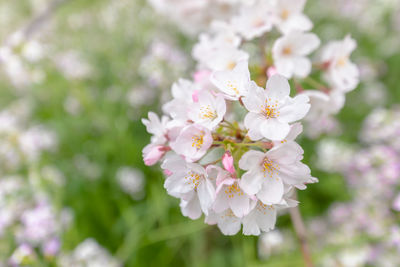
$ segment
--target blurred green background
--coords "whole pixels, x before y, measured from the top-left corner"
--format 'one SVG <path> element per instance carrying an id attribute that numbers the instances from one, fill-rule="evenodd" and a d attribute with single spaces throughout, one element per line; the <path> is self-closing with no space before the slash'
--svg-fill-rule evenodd
<path id="1" fill-rule="evenodd" d="M 28 70 L 42 74 L 41 78 L 31 83 L 22 90 L 17 90 L 2 70 L 0 82 L 0 104 L 5 107 L 14 100 L 21 98 L 29 100 L 33 107 L 32 121 L 39 122 L 56 132 L 58 139 L 57 151 L 45 153 L 38 164 L 48 164 L 57 167 L 65 176 L 65 185 L 53 192 L 57 205 L 72 208 L 74 220 L 63 236 L 63 249 L 71 250 L 88 237 L 94 238 L 127 266 L 303 266 L 302 257 L 296 244 L 286 252 L 263 261 L 257 254 L 258 237 L 247 237 L 240 234 L 232 237 L 223 236 L 216 227 L 204 224 L 202 219 L 193 221 L 181 215 L 178 200 L 168 196 L 163 186 L 164 178 L 158 166 L 145 167 L 142 160 L 141 151 L 150 138 L 140 120 L 150 110 L 160 111 L 160 103 L 168 97 L 171 83 L 180 77 L 189 78 L 195 66 L 190 57 L 191 46 L 196 42 L 195 37 L 186 36 L 165 18 L 156 14 L 144 0 L 97 1 L 73 0 L 63 2 L 39 27 L 32 37 L 44 44 L 44 56 L 39 62 L 27 63 Z M 374 70 L 375 80 L 385 87 L 386 101 L 377 103 L 365 101 L 367 90 L 367 82 L 361 84 L 358 89 L 348 94 L 346 105 L 338 117 L 342 125 L 342 132 L 334 138 L 356 144 L 363 119 L 376 105 L 389 106 L 400 102 L 400 91 L 397 82 L 400 71 L 400 54 L 399 43 L 392 40 L 396 32 L 391 23 L 395 14 L 391 8 L 380 7 L 380 13 L 371 19 L 375 28 L 364 28 L 355 24 L 353 19 L 338 15 L 326 8 L 321 12 L 321 1 L 309 0 L 305 11 L 314 21 L 314 31 L 325 41 L 342 38 L 349 32 L 357 41 L 359 46 L 352 59 L 359 64 L 367 64 Z M 315 166 L 317 141 L 303 138 L 301 144 L 305 151 L 305 163 L 311 166 L 313 176 L 318 177 L 321 182 L 309 186 L 307 190 L 299 192 L 300 208 L 305 220 L 324 213 L 333 202 L 350 200 L 351 196 L 340 174 L 322 172 Z M 3 40 L 28 23 L 50 1 L 15 1 L 1 0 L 0 5 L 0 33 Z M 136 200 L 121 189 L 115 174 L 124 165 L 141 170 L 145 176 L 144 194 Z M 182 59 L 175 64 L 153 50 L 156 42 L 165 43 L 182 54 Z M 283 215 L 278 218 L 277 228 L 292 231 L 289 215 Z M 62 56 L 66 54 L 77 56 L 76 62 L 62 62 Z M 157 71 L 157 81 L 152 80 L 152 76 Z M 369 9 L 378 9 L 376 5 L 370 4 Z M 389 52 L 385 47 L 391 47 L 393 51 Z"/>

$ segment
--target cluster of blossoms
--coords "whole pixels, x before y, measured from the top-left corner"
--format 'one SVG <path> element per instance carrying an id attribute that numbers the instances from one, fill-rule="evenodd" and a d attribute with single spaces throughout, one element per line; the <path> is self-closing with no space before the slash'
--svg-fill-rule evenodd
<path id="1" fill-rule="evenodd" d="M 304 150 L 294 141 L 302 131 L 302 125 L 298 121 L 306 117 L 310 121 L 316 121 L 322 116 L 330 115 L 338 111 L 338 106 L 343 105 L 345 93 L 355 88 L 358 83 L 358 69 L 348 58 L 356 46 L 355 41 L 348 36 L 342 41 L 329 42 L 323 49 L 321 60 L 314 63 L 316 75 L 320 73 L 329 85 L 323 86 L 309 76 L 312 71 L 312 62 L 308 57 L 321 43 L 315 34 L 308 32 L 312 27 L 312 23 L 303 13 L 305 1 L 288 0 L 284 1 L 255 1 L 240 6 L 239 10 L 227 22 L 214 20 L 209 31 L 200 35 L 199 42 L 193 47 L 193 57 L 199 63 L 193 81 L 181 79 L 172 86 L 172 99 L 163 106 L 164 116 L 160 119 L 155 113 L 149 113 L 149 118 L 142 121 L 152 135 L 151 143 L 143 149 L 144 162 L 151 166 L 160 160 L 167 178 L 164 185 L 169 194 L 180 199 L 182 213 L 192 219 L 198 219 L 204 212 L 206 224 L 216 224 L 225 235 L 235 235 L 243 226 L 244 235 L 256 235 L 274 228 L 277 210 L 298 205 L 296 201 L 290 198 L 294 189 L 306 189 L 306 184 L 316 182 L 307 166 L 301 162 Z M 245 51 L 245 47 L 253 42 L 259 42 L 259 52 Z M 288 79 L 293 83 L 298 95 L 290 96 L 291 89 Z M 261 62 L 248 61 L 252 56 L 261 58 Z M 305 84 L 318 90 L 303 90 Z"/>
<path id="2" fill-rule="evenodd" d="M 400 228 L 398 224 L 400 207 L 400 184 L 399 180 L 400 174 L 400 144 L 398 138 L 400 132 L 399 107 L 388 110 L 384 109 L 376 109 L 366 118 L 361 134 L 361 141 L 366 146 L 361 149 L 350 148 L 344 145 L 335 145 L 339 150 L 332 154 L 348 155 L 346 164 L 340 163 L 341 168 L 327 169 L 329 171 L 339 171 L 345 176 L 353 198 L 352 202 L 340 203 L 335 203 L 331 208 L 326 218 L 316 219 L 311 226 L 316 236 L 326 236 L 323 240 L 319 239 L 317 247 L 340 246 L 340 250 L 334 255 L 326 256 L 325 266 L 335 266 L 339 263 L 345 266 L 398 266 L 400 262 L 398 256 L 400 252 Z M 325 160 L 336 160 L 333 158 L 320 155 Z"/>

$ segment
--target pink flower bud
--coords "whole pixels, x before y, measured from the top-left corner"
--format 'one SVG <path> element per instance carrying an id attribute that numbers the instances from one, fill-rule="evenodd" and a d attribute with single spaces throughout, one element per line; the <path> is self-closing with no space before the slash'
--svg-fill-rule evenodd
<path id="1" fill-rule="evenodd" d="M 192 98 L 193 102 L 198 102 L 198 93 L 200 93 L 196 90 L 195 90 L 192 95 Z"/>
<path id="2" fill-rule="evenodd" d="M 278 74 L 278 73 L 275 67 L 273 66 L 269 67 L 267 70 L 267 74 L 268 78 L 272 77 L 273 75 Z"/>
<path id="3" fill-rule="evenodd" d="M 151 145 L 147 145 L 143 150 L 143 156 L 145 165 L 150 166 L 151 166 L 157 163 L 164 155 L 166 151 L 169 151 L 165 147 L 160 145 L 156 145 L 150 144 Z"/>
<path id="4" fill-rule="evenodd" d="M 228 151 L 226 151 L 222 158 L 222 163 L 225 169 L 233 175 L 235 174 L 234 161 L 232 156 L 230 152 Z"/>

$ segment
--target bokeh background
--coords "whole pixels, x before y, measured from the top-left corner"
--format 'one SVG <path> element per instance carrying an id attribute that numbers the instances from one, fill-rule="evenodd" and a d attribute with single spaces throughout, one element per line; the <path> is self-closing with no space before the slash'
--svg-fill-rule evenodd
<path id="1" fill-rule="evenodd" d="M 165 15 L 159 14 L 144 0 L 93 1 L 77 0 L 63 1 L 41 0 L 10 1 L 1 0 L 0 8 L 0 266 L 18 265 L 41 266 L 302 266 L 303 262 L 289 216 L 283 213 L 278 219 L 277 230 L 261 237 L 223 236 L 216 227 L 204 224 L 202 219 L 193 221 L 181 215 L 178 200 L 168 196 L 163 186 L 164 179 L 158 166 L 147 167 L 143 164 L 141 151 L 150 138 L 140 120 L 150 110 L 160 111 L 160 104 L 169 97 L 171 84 L 180 77 L 190 78 L 195 65 L 189 54 L 197 36 L 185 33 Z M 333 122 L 335 130 L 327 134 L 302 136 L 301 143 L 305 151 L 305 161 L 320 182 L 299 193 L 300 206 L 309 234 L 312 256 L 319 266 L 400 266 L 400 219 L 396 197 L 400 191 L 400 108 L 399 74 L 400 70 L 400 2 L 396 0 L 308 0 L 305 12 L 314 22 L 314 31 L 324 42 L 334 39 L 342 39 L 348 32 L 359 43 L 352 59 L 361 67 L 361 85 L 347 96 L 345 107 Z"/>

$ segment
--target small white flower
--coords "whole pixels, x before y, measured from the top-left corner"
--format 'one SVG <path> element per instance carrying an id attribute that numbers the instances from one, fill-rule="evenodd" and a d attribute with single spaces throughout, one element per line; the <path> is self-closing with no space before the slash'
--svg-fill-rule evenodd
<path id="1" fill-rule="evenodd" d="M 218 71 L 231 70 L 241 61 L 248 60 L 250 55 L 246 52 L 235 47 L 231 45 L 220 45 L 222 46 L 212 48 L 207 50 L 195 50 L 193 51 L 200 56 L 195 56 L 198 60 L 200 68 L 205 68 L 214 71 Z"/>
<path id="2" fill-rule="evenodd" d="M 185 157 L 188 162 L 193 162 L 198 160 L 206 154 L 207 150 L 212 146 L 213 140 L 210 130 L 200 125 L 193 124 L 183 128 L 175 142 L 171 143 L 171 147 L 176 153 Z"/>
<path id="3" fill-rule="evenodd" d="M 187 214 L 196 218 L 195 214 L 197 214 L 196 210 L 190 212 L 186 208 L 191 210 L 196 207 L 196 203 L 194 197 L 191 192 L 196 192 L 201 209 L 206 215 L 215 198 L 215 188 L 213 184 L 213 180 L 209 177 L 208 173 L 210 172 L 209 168 L 205 169 L 200 165 L 195 163 L 188 163 L 175 155 L 166 159 L 162 166 L 162 168 L 173 173 L 169 176 L 168 176 L 164 184 L 164 186 L 169 194 L 173 196 L 185 200 L 181 204 L 188 213 Z"/>
<path id="4" fill-rule="evenodd" d="M 198 85 L 188 80 L 181 79 L 176 83 L 174 83 L 171 89 L 173 100 L 168 102 L 163 105 L 163 111 L 171 116 L 174 120 L 187 121 L 187 107 L 193 103 L 193 94 L 201 90 Z"/>
<path id="5" fill-rule="evenodd" d="M 116 174 L 116 178 L 122 190 L 127 193 L 134 199 L 139 199 L 143 197 L 144 195 L 144 189 L 145 181 L 143 172 L 142 172 L 138 169 L 133 168 L 125 166 L 120 168 L 119 168 Z"/>
<path id="6" fill-rule="evenodd" d="M 271 30 L 272 26 L 271 14 L 270 13 L 271 6 L 268 2 L 264 1 L 257 1 L 254 5 L 244 6 L 240 9 L 240 14 L 232 19 L 232 25 L 245 39 L 249 40 L 253 39 L 262 35 L 266 32 Z"/>
<path id="7" fill-rule="evenodd" d="M 274 148 L 265 153 L 253 150 L 246 152 L 239 161 L 239 168 L 247 171 L 242 177 L 240 181 L 240 186 L 247 194 L 252 195 L 256 194 L 257 198 L 265 204 L 269 205 L 281 203 L 284 193 L 284 184 L 294 186 L 301 189 L 305 188 L 304 184 L 311 180 L 310 170 L 305 164 L 301 163 L 303 156 L 303 151 L 300 147 L 293 144 L 295 142 L 290 142 Z"/>
<path id="8" fill-rule="evenodd" d="M 273 17 L 274 23 L 277 27 L 282 33 L 287 33 L 293 30 L 308 31 L 313 27 L 313 25 L 309 18 L 303 14 L 303 11 L 306 0 L 280 0 L 274 2 L 273 11 Z"/>
<path id="9" fill-rule="evenodd" d="M 248 135 L 253 140 L 258 140 L 264 137 L 271 140 L 282 140 L 286 137 L 290 130 L 289 122 L 291 123 L 301 119 L 306 115 L 310 107 L 309 98 L 304 95 L 299 95 L 294 98 L 289 97 L 290 89 L 288 81 L 282 76 L 278 75 L 274 75 L 268 80 L 265 91 L 254 83 L 249 86 L 249 93 L 243 100 L 244 105 L 249 111 L 244 120 L 245 127 L 249 130 Z"/>
<path id="10" fill-rule="evenodd" d="M 167 130 L 166 132 L 167 123 L 169 122 L 169 118 L 167 116 L 163 116 L 160 121 L 159 116 L 153 112 L 149 112 L 148 115 L 148 119 L 142 119 L 142 123 L 146 126 L 147 132 L 153 134 L 151 140 L 153 144 L 163 144 L 167 141 L 166 136 Z"/>
<path id="11" fill-rule="evenodd" d="M 355 89 L 359 82 L 359 70 L 357 66 L 349 60 L 351 54 L 357 46 L 356 41 L 349 36 L 347 36 L 341 41 L 333 41 L 327 44 L 323 49 L 321 58 L 322 62 L 327 64 L 328 68 L 325 77 L 326 79 L 331 85 L 335 89 L 341 90 L 347 92 Z"/>
<path id="12" fill-rule="evenodd" d="M 329 115 L 338 113 L 344 105 L 345 99 L 344 93 L 338 90 L 334 90 L 328 93 L 323 92 L 315 90 L 307 90 L 302 93 L 308 96 L 310 100 L 311 107 L 309 112 L 306 117 L 306 121 L 314 120 L 318 120 L 325 117 L 329 116 Z"/>
<path id="13" fill-rule="evenodd" d="M 306 56 L 316 49 L 320 44 L 320 40 L 315 34 L 311 33 L 305 33 L 297 31 L 292 31 L 276 40 L 274 44 L 272 52 L 275 65 L 278 73 L 290 79 L 293 75 L 299 77 L 305 77 L 309 75 L 311 71 L 312 65 L 310 60 Z"/>
<path id="14" fill-rule="evenodd" d="M 212 83 L 221 91 L 222 91 L 227 99 L 233 100 L 237 100 L 241 97 L 246 95 L 248 90 L 248 85 L 250 81 L 250 73 L 248 67 L 248 61 L 240 61 L 233 70 L 225 71 L 218 71 L 213 73 L 211 79 Z"/>
<path id="15" fill-rule="evenodd" d="M 251 208 L 251 197 L 244 192 L 240 187 L 239 183 L 239 179 L 231 177 L 230 173 L 224 170 L 220 169 L 217 179 L 217 184 L 216 197 L 215 201 L 213 205 L 213 209 L 216 213 L 220 213 L 230 208 L 236 217 L 242 217 L 246 215 L 250 212 Z"/>
<path id="16" fill-rule="evenodd" d="M 196 101 L 189 107 L 188 114 L 188 118 L 197 124 L 201 125 L 211 130 L 215 128 L 223 119 L 226 112 L 226 105 L 225 100 L 222 95 L 214 96 L 208 91 L 201 91 L 195 95 Z"/>

